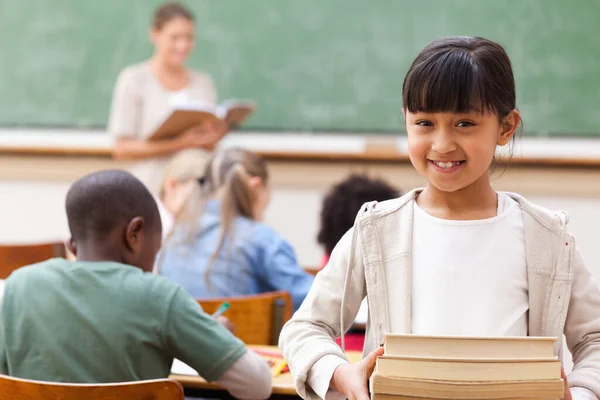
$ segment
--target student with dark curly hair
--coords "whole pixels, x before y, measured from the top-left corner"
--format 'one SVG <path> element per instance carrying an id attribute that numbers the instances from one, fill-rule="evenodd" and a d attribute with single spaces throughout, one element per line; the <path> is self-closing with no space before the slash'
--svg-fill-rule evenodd
<path id="1" fill-rule="evenodd" d="M 356 216 L 362 204 L 372 201 L 383 201 L 401 196 L 400 192 L 383 180 L 370 178 L 364 175 L 354 174 L 332 187 L 324 199 L 320 219 L 320 230 L 317 237 L 318 243 L 324 247 L 325 255 L 322 264 L 322 268 L 327 264 L 330 253 L 341 238 L 353 225 Z"/>

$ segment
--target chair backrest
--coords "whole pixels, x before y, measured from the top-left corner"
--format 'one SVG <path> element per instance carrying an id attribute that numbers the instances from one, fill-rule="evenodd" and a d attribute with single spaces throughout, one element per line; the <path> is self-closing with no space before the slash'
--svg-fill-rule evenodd
<path id="1" fill-rule="evenodd" d="M 212 314 L 225 302 L 229 303 L 230 307 L 223 315 L 229 319 L 235 326 L 235 335 L 247 344 L 260 345 L 276 345 L 283 325 L 292 317 L 292 301 L 289 292 L 277 291 L 255 295 L 209 299 L 197 299 L 205 312 Z"/>
<path id="2" fill-rule="evenodd" d="M 184 400 L 183 388 L 179 382 L 169 379 L 164 379 L 108 384 L 75 384 L 46 382 L 23 379 L 0 375 L 0 399 L 23 400 L 113 400 L 117 399 L 140 400 Z"/>
<path id="3" fill-rule="evenodd" d="M 303 269 L 304 271 L 314 276 L 315 276 L 320 272 L 322 268 L 316 267 L 312 267 L 314 266 L 308 267 L 307 266 L 303 267 Z"/>
<path id="4" fill-rule="evenodd" d="M 4 245 L 0 244 L 0 279 L 6 279 L 14 270 L 24 266 L 44 261 L 51 258 L 58 257 L 66 257 L 66 249 L 64 243 L 57 242 L 55 243 L 17 245 Z"/>

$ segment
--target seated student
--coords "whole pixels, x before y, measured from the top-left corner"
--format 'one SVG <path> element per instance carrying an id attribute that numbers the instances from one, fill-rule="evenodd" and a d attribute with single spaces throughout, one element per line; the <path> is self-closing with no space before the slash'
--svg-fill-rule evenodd
<path id="1" fill-rule="evenodd" d="M 321 267 L 325 266 L 334 247 L 345 233 L 353 226 L 355 218 L 363 204 L 372 201 L 382 201 L 392 199 L 400 196 L 400 192 L 383 180 L 370 178 L 362 175 L 350 175 L 349 177 L 333 186 L 324 199 L 320 216 L 320 230 L 317 237 L 318 243 L 324 247 L 325 253 Z"/>
<path id="2" fill-rule="evenodd" d="M 163 171 L 162 180 L 159 191 L 159 199 L 157 202 L 161 216 L 163 227 L 163 239 L 169 235 L 175 221 L 182 213 L 182 209 L 188 197 L 193 191 L 192 189 L 198 185 L 198 178 L 202 176 L 207 163 L 210 157 L 210 153 L 201 149 L 187 149 L 179 152 L 170 160 Z"/>
<path id="3" fill-rule="evenodd" d="M 208 298 L 247 295 L 279 290 L 288 291 L 292 296 L 294 309 L 299 308 L 313 281 L 313 276 L 305 272 L 298 263 L 291 245 L 269 226 L 261 222 L 270 197 L 268 186 L 268 174 L 266 162 L 258 156 L 242 149 L 231 148 L 215 153 L 207 165 L 204 175 L 188 196 L 182 212 L 162 250 L 158 262 L 159 273 L 181 285 L 196 298 Z"/>
<path id="4" fill-rule="evenodd" d="M 271 390 L 271 376 L 267 364 L 256 354 L 248 350 L 243 343 L 203 311 L 196 301 L 180 287 L 165 279 L 150 273 L 161 242 L 161 223 L 155 201 L 143 184 L 125 171 L 104 171 L 85 176 L 73 185 L 67 195 L 66 208 L 71 237 L 69 247 L 78 260 L 53 259 L 17 270 L 6 281 L 3 306 L 0 318 L 0 373 L 21 378 L 55 382 L 90 383 L 106 383 L 164 378 L 168 376 L 174 358 L 178 358 L 195 369 L 207 380 L 217 382 L 234 396 L 245 399 L 263 399 L 269 397 Z"/>

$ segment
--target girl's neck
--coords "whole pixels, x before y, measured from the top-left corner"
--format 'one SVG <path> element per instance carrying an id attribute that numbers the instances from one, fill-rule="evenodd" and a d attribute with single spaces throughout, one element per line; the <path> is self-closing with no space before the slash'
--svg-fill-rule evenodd
<path id="1" fill-rule="evenodd" d="M 491 218 L 497 215 L 497 209 L 498 205 L 497 194 L 491 186 L 487 175 L 465 188 L 452 192 L 446 192 L 439 189 L 430 184 L 419 194 L 416 201 L 419 206 L 429 214 L 439 218 L 451 220 L 474 220 Z"/>

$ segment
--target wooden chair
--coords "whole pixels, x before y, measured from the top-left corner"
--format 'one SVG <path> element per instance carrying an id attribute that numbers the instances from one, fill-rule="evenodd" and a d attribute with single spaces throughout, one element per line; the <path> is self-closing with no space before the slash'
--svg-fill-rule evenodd
<path id="1" fill-rule="evenodd" d="M 118 399 L 137 400 L 184 400 L 183 388 L 179 382 L 168 379 L 164 379 L 108 384 L 77 384 L 45 382 L 23 379 L 0 375 L 0 399 L 21 400 L 114 400 Z"/>
<path id="2" fill-rule="evenodd" d="M 282 291 L 276 291 L 256 295 L 211 299 L 207 300 L 197 299 L 205 312 L 212 314 L 225 302 L 229 303 L 230 307 L 223 315 L 229 319 L 235 326 L 235 335 L 247 344 L 258 345 L 277 345 L 279 334 L 284 324 L 292 317 L 292 301 L 289 293 Z"/>
<path id="3" fill-rule="evenodd" d="M 306 272 L 314 276 L 316 276 L 322 269 L 323 268 L 311 266 L 304 266 L 303 269 Z"/>
<path id="4" fill-rule="evenodd" d="M 64 243 L 57 242 L 57 243 L 34 244 L 18 245 L 0 245 L 0 279 L 5 279 L 16 269 L 28 265 L 47 260 L 47 259 L 57 257 L 66 257 L 66 248 Z"/>

